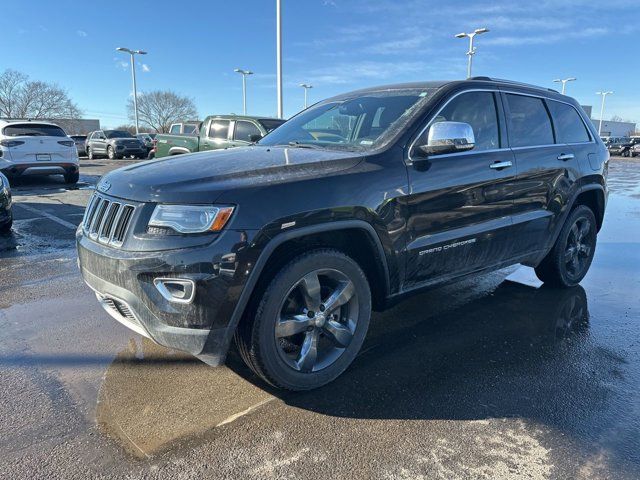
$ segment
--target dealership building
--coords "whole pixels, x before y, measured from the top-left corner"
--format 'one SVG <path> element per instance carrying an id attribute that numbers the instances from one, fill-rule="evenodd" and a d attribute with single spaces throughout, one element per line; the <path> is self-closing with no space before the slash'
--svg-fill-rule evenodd
<path id="1" fill-rule="evenodd" d="M 636 123 L 632 122 L 613 121 L 607 120 L 603 120 L 600 135 L 604 137 L 611 137 L 630 136 L 636 132 Z M 597 131 L 599 127 L 600 118 L 594 118 L 592 112 L 592 106 L 584 105 L 582 107 L 595 126 Z"/>
<path id="2" fill-rule="evenodd" d="M 13 121 L 37 121 L 53 123 L 61 127 L 69 135 L 83 135 L 96 130 L 100 130 L 100 121 L 97 119 L 44 119 L 24 119 L 2 118 L 2 120 Z"/>

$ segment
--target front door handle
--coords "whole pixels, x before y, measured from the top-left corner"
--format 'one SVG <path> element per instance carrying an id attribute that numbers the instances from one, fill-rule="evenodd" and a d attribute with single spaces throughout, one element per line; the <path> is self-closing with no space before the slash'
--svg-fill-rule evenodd
<path id="1" fill-rule="evenodd" d="M 574 154 L 561 154 L 556 158 L 561 161 L 566 161 L 574 159 Z"/>
<path id="2" fill-rule="evenodd" d="M 503 161 L 499 162 L 491 163 L 490 168 L 494 169 L 498 169 L 498 170 L 510 167 L 512 166 L 512 162 L 510 161 Z"/>

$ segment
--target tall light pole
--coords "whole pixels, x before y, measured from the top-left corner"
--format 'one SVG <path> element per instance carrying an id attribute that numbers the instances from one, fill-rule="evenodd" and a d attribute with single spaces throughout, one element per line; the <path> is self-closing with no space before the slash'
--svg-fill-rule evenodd
<path id="1" fill-rule="evenodd" d="M 562 83 L 562 87 L 561 92 L 564 96 L 566 89 L 566 83 L 570 81 L 573 81 L 578 80 L 574 77 L 568 77 L 570 78 L 560 79 L 554 79 L 553 82 L 558 83 Z"/>
<path id="2" fill-rule="evenodd" d="M 283 118 L 283 103 L 282 80 L 282 33 L 281 10 L 281 0 L 276 0 L 276 41 L 276 45 L 277 53 L 276 51 L 277 71 L 277 114 L 278 118 Z"/>
<path id="3" fill-rule="evenodd" d="M 304 109 L 306 109 L 308 105 L 308 89 L 314 88 L 313 87 L 313 85 L 303 83 L 298 86 L 302 87 L 304 90 Z"/>
<path id="4" fill-rule="evenodd" d="M 601 131 L 603 119 L 605 103 L 605 99 L 607 95 L 615 93 L 612 91 L 600 91 L 595 93 L 602 96 L 601 108 L 599 124 L 598 133 L 599 137 L 601 135 Z"/>
<path id="5" fill-rule="evenodd" d="M 123 47 L 119 47 L 115 50 L 131 54 L 130 55 L 131 67 L 132 74 L 133 92 L 134 106 L 135 124 L 136 133 L 137 135 L 139 132 L 138 109 L 137 104 L 137 89 L 136 85 L 135 62 L 134 55 L 145 55 L 148 53 L 146 51 L 138 50 L 133 50 Z"/>
<path id="6" fill-rule="evenodd" d="M 470 33 L 466 33 L 462 32 L 454 36 L 457 38 L 462 38 L 469 37 L 469 51 L 467 52 L 468 58 L 467 78 L 471 78 L 472 66 L 472 58 L 475 53 L 476 49 L 473 45 L 475 35 L 476 36 L 490 31 L 488 28 L 479 28 Z"/>
<path id="7" fill-rule="evenodd" d="M 246 77 L 253 74 L 253 72 L 248 70 L 244 70 L 239 68 L 237 68 L 233 71 L 242 75 L 243 97 L 243 115 L 247 115 L 246 98 Z"/>

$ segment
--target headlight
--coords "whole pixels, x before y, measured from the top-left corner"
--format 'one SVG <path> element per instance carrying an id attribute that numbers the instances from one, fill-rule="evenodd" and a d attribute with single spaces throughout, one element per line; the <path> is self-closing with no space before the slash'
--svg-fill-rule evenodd
<path id="1" fill-rule="evenodd" d="M 200 233 L 209 231 L 214 232 L 221 231 L 233 213 L 234 207 L 222 206 L 200 205 L 177 205 L 159 204 L 155 208 L 148 225 L 154 227 L 165 227 L 170 228 L 180 233 Z"/>

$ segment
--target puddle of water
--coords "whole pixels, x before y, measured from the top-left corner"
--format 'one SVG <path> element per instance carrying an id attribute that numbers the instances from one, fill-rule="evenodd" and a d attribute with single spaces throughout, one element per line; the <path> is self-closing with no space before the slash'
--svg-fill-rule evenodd
<path id="1" fill-rule="evenodd" d="M 143 338 L 132 338 L 127 347 L 120 351 L 106 372 L 100 391 L 96 414 L 98 423 L 108 435 L 120 441 L 127 451 L 136 456 L 143 458 L 164 450 L 179 440 L 196 437 L 237 418 L 274 398 L 267 391 L 255 386 L 231 370 L 225 367 L 212 368 L 190 355 L 169 350 Z"/>

